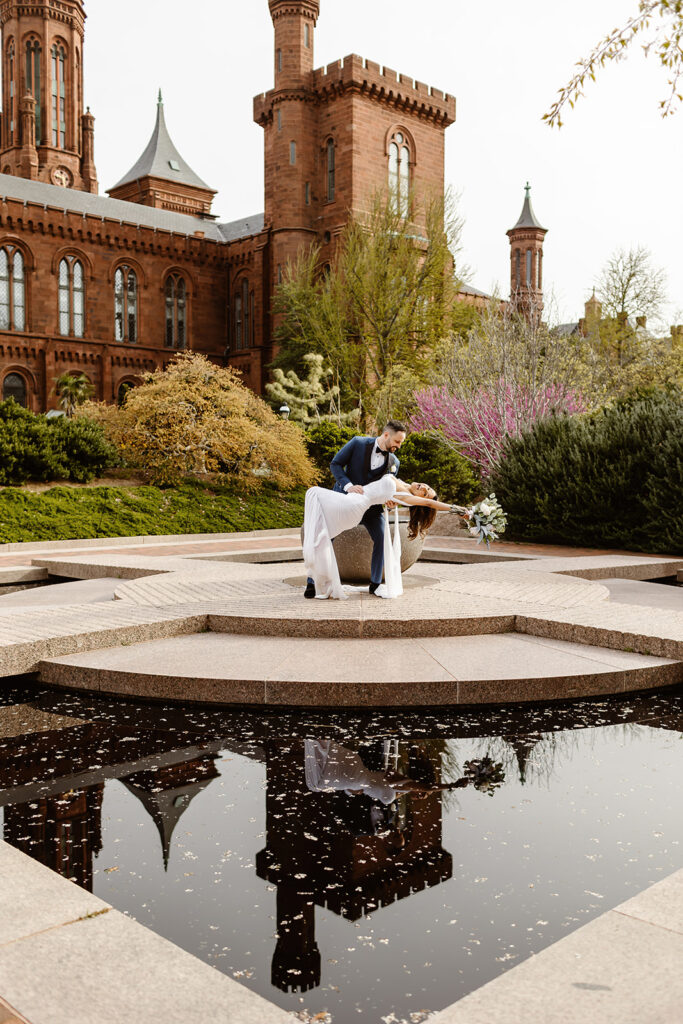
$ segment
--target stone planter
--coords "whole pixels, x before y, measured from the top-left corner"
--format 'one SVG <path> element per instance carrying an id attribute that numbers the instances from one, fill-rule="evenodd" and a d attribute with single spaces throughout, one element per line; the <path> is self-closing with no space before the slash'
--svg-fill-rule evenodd
<path id="1" fill-rule="evenodd" d="M 365 527 L 358 526 L 338 536 L 334 541 L 334 549 L 342 582 L 358 584 L 367 583 L 370 577 L 370 568 L 372 553 L 372 543 Z M 418 560 L 424 545 L 424 537 L 420 536 L 414 539 L 408 539 L 408 521 L 401 521 L 399 526 L 402 553 L 401 562 L 401 571 L 404 572 Z"/>

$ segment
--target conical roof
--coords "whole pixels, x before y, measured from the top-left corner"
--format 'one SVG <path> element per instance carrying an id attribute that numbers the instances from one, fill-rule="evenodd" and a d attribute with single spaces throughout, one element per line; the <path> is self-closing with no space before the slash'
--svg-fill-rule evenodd
<path id="1" fill-rule="evenodd" d="M 538 221 L 532 207 L 530 196 L 531 185 L 527 182 L 525 186 L 525 197 L 520 217 L 512 230 L 523 228 L 534 228 L 543 231 L 547 231 Z"/>
<path id="2" fill-rule="evenodd" d="M 158 98 L 156 124 L 148 145 L 136 163 L 114 187 L 114 189 L 148 176 L 214 192 L 189 166 L 179 153 L 170 137 L 165 121 L 162 95 L 160 89 Z"/>
<path id="3" fill-rule="evenodd" d="M 140 771 L 120 780 L 124 786 L 138 798 L 155 823 L 160 837 L 165 871 L 168 867 L 173 832 L 180 818 L 191 802 L 219 773 L 215 766 L 213 754 L 190 760 L 155 771 Z"/>

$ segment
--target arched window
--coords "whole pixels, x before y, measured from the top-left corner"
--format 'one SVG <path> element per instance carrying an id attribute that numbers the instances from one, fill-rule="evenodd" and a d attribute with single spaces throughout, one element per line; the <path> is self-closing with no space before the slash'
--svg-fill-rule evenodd
<path id="1" fill-rule="evenodd" d="M 240 292 L 237 292 L 235 297 L 234 306 L 234 336 L 235 348 L 238 350 L 243 347 L 243 318 L 242 297 Z"/>
<path id="2" fill-rule="evenodd" d="M 537 256 L 537 286 L 539 290 L 542 288 L 542 251 L 538 251 Z"/>
<path id="3" fill-rule="evenodd" d="M 250 290 L 248 278 L 243 278 L 235 286 L 234 313 L 233 338 L 234 348 L 240 350 L 253 347 L 255 335 L 255 325 L 254 321 L 255 311 L 255 298 L 254 291 Z"/>
<path id="4" fill-rule="evenodd" d="M 0 330 L 26 331 L 26 306 L 24 260 L 20 251 L 12 246 L 0 248 Z"/>
<path id="5" fill-rule="evenodd" d="M 15 71 L 15 45 L 13 40 L 10 40 L 7 49 L 8 91 L 8 109 L 7 113 L 8 123 L 8 142 L 11 146 L 14 142 L 14 137 L 16 117 L 16 94 Z"/>
<path id="6" fill-rule="evenodd" d="M 42 50 L 39 41 L 34 39 L 26 42 L 26 91 L 33 96 L 35 103 L 35 132 L 36 146 L 40 145 L 43 140 L 42 96 L 41 91 L 41 58 Z"/>
<path id="7" fill-rule="evenodd" d="M 326 193 L 328 202 L 334 201 L 336 189 L 336 153 L 334 139 L 329 139 L 326 148 Z"/>
<path id="8" fill-rule="evenodd" d="M 13 398 L 20 406 L 27 407 L 27 387 L 25 378 L 20 373 L 10 373 L 4 378 L 2 395 L 3 399 Z"/>
<path id="9" fill-rule="evenodd" d="M 74 256 L 67 256 L 60 261 L 58 275 L 59 323 L 59 334 L 65 336 L 83 337 L 85 328 L 85 290 L 83 264 Z"/>
<path id="10" fill-rule="evenodd" d="M 52 82 L 51 86 L 52 104 L 52 144 L 55 148 L 66 149 L 66 86 L 65 82 L 66 76 L 66 52 L 62 45 L 54 44 L 51 51 L 51 62 Z"/>
<path id="11" fill-rule="evenodd" d="M 527 288 L 533 287 L 532 280 L 532 250 L 528 249 L 526 252 L 526 284 Z"/>
<path id="12" fill-rule="evenodd" d="M 519 289 L 521 282 L 521 250 L 517 249 L 515 251 L 515 287 Z"/>
<path id="13" fill-rule="evenodd" d="M 396 211 L 403 217 L 407 217 L 409 213 L 410 187 L 410 150 L 403 132 L 397 131 L 392 136 L 389 147 L 389 191 L 394 203 Z"/>
<path id="14" fill-rule="evenodd" d="M 250 346 L 251 320 L 251 313 L 249 299 L 249 285 L 248 281 L 245 277 L 242 282 L 242 300 L 243 322 L 243 347 L 246 348 Z"/>
<path id="15" fill-rule="evenodd" d="M 186 346 L 187 298 L 187 290 L 184 278 L 178 274 L 172 274 L 167 278 L 165 292 L 166 318 L 166 346 L 183 350 Z"/>
<path id="16" fill-rule="evenodd" d="M 311 43 L 310 38 L 310 26 L 307 21 L 304 25 L 304 44 L 306 48 L 310 48 Z"/>
<path id="17" fill-rule="evenodd" d="M 134 270 L 124 264 L 116 270 L 114 281 L 115 320 L 115 341 L 134 343 L 138 341 L 138 291 L 137 276 Z"/>

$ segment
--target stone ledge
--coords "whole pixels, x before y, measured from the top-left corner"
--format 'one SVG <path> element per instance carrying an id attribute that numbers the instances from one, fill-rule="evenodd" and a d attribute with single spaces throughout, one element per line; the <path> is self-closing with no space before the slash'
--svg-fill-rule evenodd
<path id="1" fill-rule="evenodd" d="M 15 583 L 40 582 L 48 579 L 48 570 L 37 566 L 21 565 L 15 566 L 0 566 L 0 586 L 3 586 Z"/>
<path id="2" fill-rule="evenodd" d="M 559 699 L 602 695 L 683 682 L 683 663 L 514 634 L 372 641 L 368 639 L 351 644 L 347 640 L 256 637 L 216 633 L 139 644 L 116 650 L 102 650 L 43 661 L 39 667 L 40 681 L 54 686 L 148 699 L 201 704 L 306 707 L 378 707 L 472 705 Z"/>
<path id="3" fill-rule="evenodd" d="M 552 1024 L 680 1024 L 683 1001 L 683 975 L 679 967 L 683 959 L 683 933 L 676 928 L 680 920 L 680 901 L 683 872 L 677 873 L 586 925 L 430 1018 L 430 1024 L 518 1024 L 522 1021 L 534 1021 Z M 638 909 L 656 903 L 659 908 L 656 922 L 637 916 Z"/>
<path id="4" fill-rule="evenodd" d="M 0 543 L 0 554 L 15 552 L 28 553 L 50 550 L 75 551 L 82 549 L 106 549 L 120 546 L 169 544 L 174 543 L 180 544 L 238 540 L 255 537 L 276 537 L 294 535 L 299 532 L 289 528 L 279 528 L 275 529 L 222 533 L 151 535 L 140 535 L 120 537 L 105 537 L 47 541 L 17 542 Z"/>
<path id="5" fill-rule="evenodd" d="M 0 909 L 0 920 L 8 919 L 10 938 L 5 931 L 0 948 L 0 971 L 4 998 L 34 1024 L 117 1024 L 123 1021 L 143 1021 L 147 1024 L 206 1024 L 211 1021 L 232 1024 L 292 1024 L 290 1014 L 211 967 L 5 843 L 0 843 L 0 860 L 5 878 L 11 873 L 14 897 L 9 908 Z"/>

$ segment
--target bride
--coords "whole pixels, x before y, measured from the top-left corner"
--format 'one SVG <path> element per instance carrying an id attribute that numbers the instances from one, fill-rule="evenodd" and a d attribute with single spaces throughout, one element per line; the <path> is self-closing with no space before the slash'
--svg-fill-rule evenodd
<path id="1" fill-rule="evenodd" d="M 341 583 L 332 541 L 338 535 L 360 524 L 362 517 L 371 505 L 391 503 L 408 506 L 411 510 L 409 536 L 414 537 L 427 531 L 433 522 L 437 511 L 456 512 L 456 507 L 436 500 L 432 490 L 421 484 L 407 484 L 387 474 L 380 479 L 363 486 L 363 493 L 343 493 L 314 486 L 307 491 L 305 502 L 303 554 L 308 575 L 314 580 L 317 598 L 347 599 L 349 595 Z M 394 599 L 402 594 L 400 537 L 398 527 L 398 510 L 395 509 L 393 539 L 389 526 L 388 513 L 385 508 L 384 555 L 385 583 L 377 589 L 376 596 Z"/>

